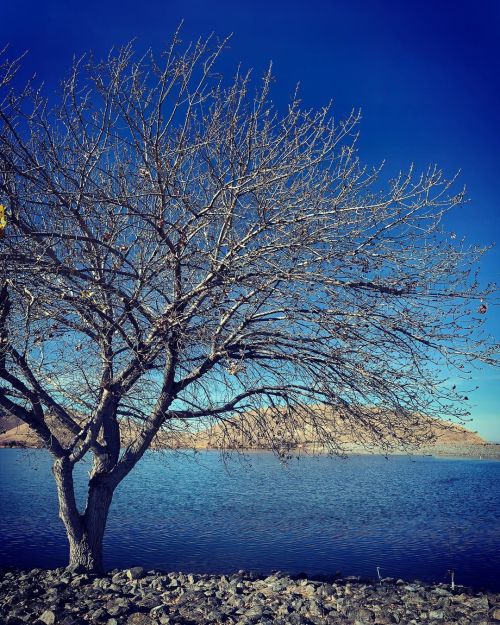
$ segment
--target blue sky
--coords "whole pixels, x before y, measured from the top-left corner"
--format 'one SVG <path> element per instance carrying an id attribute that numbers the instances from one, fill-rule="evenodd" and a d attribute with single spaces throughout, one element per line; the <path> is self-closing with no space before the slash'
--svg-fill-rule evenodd
<path id="1" fill-rule="evenodd" d="M 470 202 L 449 217 L 449 228 L 473 243 L 500 243 L 500 197 L 499 192 L 500 138 L 500 4 L 497 0 L 443 0 L 433 3 L 423 0 L 244 0 L 184 0 L 102 1 L 48 0 L 6 0 L 0 4 L 1 42 L 10 43 L 14 53 L 30 50 L 24 70 L 44 80 L 48 89 L 53 89 L 69 67 L 73 55 L 92 49 L 99 55 L 136 37 L 138 49 L 151 46 L 158 51 L 168 42 L 176 26 L 184 19 L 183 40 L 189 40 L 215 32 L 221 36 L 235 33 L 218 67 L 231 74 L 239 62 L 260 74 L 272 59 L 276 81 L 273 97 L 278 105 L 285 103 L 298 81 L 305 106 L 319 106 L 333 99 L 335 114 L 342 118 L 354 107 L 363 109 L 359 150 L 363 161 L 374 164 L 386 159 L 388 172 L 406 168 L 413 161 L 419 169 L 436 162 L 450 176 L 461 170 L 460 182 L 467 185 Z M 481 387 L 471 397 L 472 427 L 489 440 L 500 441 L 500 371 L 489 369 L 475 374 L 473 382 Z M 483 280 L 500 282 L 500 252 L 496 247 L 485 257 L 482 267 Z M 490 307 L 487 323 L 490 332 L 500 337 L 499 305 Z"/>

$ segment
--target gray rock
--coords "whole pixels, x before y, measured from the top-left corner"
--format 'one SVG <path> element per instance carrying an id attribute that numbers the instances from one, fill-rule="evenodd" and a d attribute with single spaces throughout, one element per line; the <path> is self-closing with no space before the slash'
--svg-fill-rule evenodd
<path id="1" fill-rule="evenodd" d="M 154 621 L 147 615 L 139 612 L 136 612 L 130 615 L 129 615 L 126 621 L 126 625 L 154 625 Z"/>
<path id="2" fill-rule="evenodd" d="M 473 605 L 476 609 L 483 610 L 488 610 L 489 606 L 489 600 L 487 596 L 485 595 L 481 595 L 471 600 L 471 605 Z"/>
<path id="3" fill-rule="evenodd" d="M 438 610 L 433 610 L 429 611 L 429 618 L 432 620 L 443 620 L 445 616 L 444 611 L 445 610 L 440 609 Z"/>
<path id="4" fill-rule="evenodd" d="M 299 614 L 295 613 L 288 615 L 287 621 L 289 625 L 309 625 L 310 621 L 305 617 Z"/>
<path id="5" fill-rule="evenodd" d="M 218 622 L 222 620 L 223 618 L 223 613 L 217 610 L 212 610 L 206 615 L 206 619 L 210 622 Z"/>
<path id="6" fill-rule="evenodd" d="M 54 625 L 54 624 L 56 620 L 56 616 L 54 612 L 50 610 L 46 610 L 39 616 L 39 620 L 47 625 Z"/>
<path id="7" fill-rule="evenodd" d="M 431 594 L 441 597 L 448 597 L 452 595 L 452 593 L 444 588 L 438 587 L 431 591 Z"/>
<path id="8" fill-rule="evenodd" d="M 136 606 L 150 610 L 158 605 L 158 597 L 150 595 L 143 595 L 145 596 L 134 597 L 132 601 Z"/>
<path id="9" fill-rule="evenodd" d="M 300 599 L 296 599 L 292 601 L 291 602 L 291 606 L 295 611 L 299 611 L 304 605 L 304 601 L 301 597 Z"/>
<path id="10" fill-rule="evenodd" d="M 74 574 L 80 574 L 85 573 L 87 569 L 82 565 L 80 564 L 76 564 L 78 565 L 73 565 L 66 568 L 68 569 L 56 569 L 56 571 L 67 572 Z"/>
<path id="11" fill-rule="evenodd" d="M 162 616 L 168 616 L 170 611 L 168 606 L 161 604 L 162 605 L 157 605 L 151 608 L 149 613 L 151 617 L 157 619 L 161 617 Z"/>
<path id="12" fill-rule="evenodd" d="M 247 610 L 246 609 L 244 616 L 248 619 L 258 619 L 262 617 L 263 613 L 263 609 L 259 606 L 254 606 Z"/>
<path id="13" fill-rule="evenodd" d="M 129 610 L 131 605 L 129 600 L 124 598 L 118 598 L 107 601 L 104 607 L 110 616 L 117 616 L 125 614 Z"/>
<path id="14" fill-rule="evenodd" d="M 74 578 L 71 582 L 71 586 L 74 587 L 79 587 L 85 584 L 89 580 L 88 575 L 84 574 L 83 575 L 79 575 Z M 64 585 L 60 583 L 59 587 L 64 587 Z"/>
<path id="15" fill-rule="evenodd" d="M 276 612 L 278 616 L 286 616 L 293 611 L 291 605 L 290 607 L 287 603 L 283 603 L 278 607 L 277 612 Z"/>
<path id="16" fill-rule="evenodd" d="M 126 571 L 126 575 L 129 580 L 136 580 L 142 578 L 145 574 L 145 570 L 143 567 L 137 566 L 139 567 L 133 567 L 129 569 Z"/>
<path id="17" fill-rule="evenodd" d="M 348 613 L 349 617 L 353 620 L 355 625 L 372 625 L 374 622 L 374 614 L 366 608 L 360 607 L 362 608 L 357 608 L 353 610 Z"/>
<path id="18" fill-rule="evenodd" d="M 124 583 L 125 579 L 125 576 L 123 572 L 118 572 L 112 576 L 111 580 L 113 584 L 119 584 L 117 585 Z"/>
<path id="19" fill-rule="evenodd" d="M 317 597 L 324 598 L 330 597 L 335 595 L 336 593 L 336 587 L 330 584 L 323 584 L 317 588 L 315 593 Z"/>
<path id="20" fill-rule="evenodd" d="M 308 606 L 306 606 L 307 612 L 311 615 L 315 617 L 321 617 L 325 615 L 326 611 L 322 605 L 317 601 L 315 600 L 311 600 Z"/>
<path id="21" fill-rule="evenodd" d="M 95 611 L 91 612 L 92 621 L 93 620 L 102 620 L 108 616 L 108 612 L 104 609 L 102 608 L 97 608 Z"/>

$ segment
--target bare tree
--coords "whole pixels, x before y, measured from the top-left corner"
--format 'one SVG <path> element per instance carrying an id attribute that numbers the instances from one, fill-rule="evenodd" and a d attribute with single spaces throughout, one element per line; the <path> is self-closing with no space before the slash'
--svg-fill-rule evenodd
<path id="1" fill-rule="evenodd" d="M 228 445 L 245 431 L 282 454 L 295 445 L 301 427 L 328 452 L 343 453 L 340 423 L 356 440 L 387 445 L 418 443 L 428 436 L 435 416 L 460 419 L 468 415 L 465 400 L 445 379 L 463 374 L 469 361 L 494 362 L 493 348 L 477 332 L 488 291 L 481 291 L 473 270 L 483 251 L 454 240 L 440 228 L 444 213 L 464 199 L 435 167 L 416 177 L 411 170 L 382 186 L 379 171 L 361 167 L 355 148 L 358 114 L 336 123 L 329 108 L 304 110 L 295 96 L 283 113 L 270 103 L 271 71 L 255 89 L 248 74 L 237 73 L 230 84 L 213 71 L 225 42 L 202 41 L 183 48 L 176 38 L 159 61 L 149 52 L 138 59 L 130 44 L 100 63 L 87 56 L 76 61 L 56 106 L 50 106 L 32 82 L 20 90 L 12 86 L 19 62 L 4 62 L 0 106 L 0 201 L 6 208 L 0 248 L 0 409 L 23 420 L 41 437 L 54 458 L 53 469 L 59 495 L 59 512 L 68 534 L 71 565 L 101 571 L 103 533 L 114 490 L 164 429 L 171 438 L 217 423 Z M 73 467 L 89 454 L 93 459 L 85 510 L 78 509 L 73 486 Z"/>

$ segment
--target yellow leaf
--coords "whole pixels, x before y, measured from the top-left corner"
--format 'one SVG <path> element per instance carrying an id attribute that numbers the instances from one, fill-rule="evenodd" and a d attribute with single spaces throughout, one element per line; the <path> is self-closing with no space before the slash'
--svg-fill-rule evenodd
<path id="1" fill-rule="evenodd" d="M 0 237 L 4 235 L 3 234 L 5 228 L 7 224 L 6 213 L 6 208 L 5 206 L 0 204 Z"/>

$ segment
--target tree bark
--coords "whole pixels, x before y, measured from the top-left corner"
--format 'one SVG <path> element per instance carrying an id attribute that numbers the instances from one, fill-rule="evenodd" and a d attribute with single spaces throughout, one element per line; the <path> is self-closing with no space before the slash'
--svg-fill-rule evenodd
<path id="1" fill-rule="evenodd" d="M 103 540 L 108 513 L 113 493 L 104 491 L 101 495 L 96 493 L 96 498 L 92 505 L 88 507 L 83 518 L 83 526 L 81 534 L 77 537 L 68 533 L 69 551 L 69 565 L 71 568 L 76 567 L 80 567 L 90 572 L 102 573 L 104 569 L 103 564 Z"/>
<path id="2" fill-rule="evenodd" d="M 87 505 L 84 513 L 80 514 L 75 502 L 72 472 L 73 467 L 66 458 L 56 460 L 53 470 L 57 486 L 59 502 L 59 515 L 65 526 L 69 545 L 69 565 L 72 569 L 77 567 L 88 572 L 102 573 L 104 569 L 103 564 L 103 540 L 108 514 L 112 499 L 114 489 L 107 483 L 106 476 L 100 475 L 90 478 Z"/>

